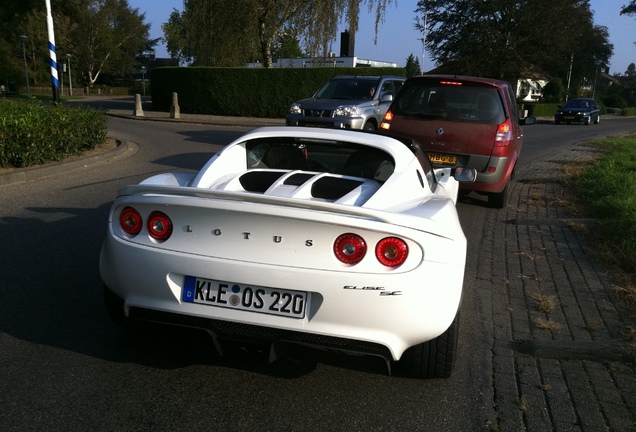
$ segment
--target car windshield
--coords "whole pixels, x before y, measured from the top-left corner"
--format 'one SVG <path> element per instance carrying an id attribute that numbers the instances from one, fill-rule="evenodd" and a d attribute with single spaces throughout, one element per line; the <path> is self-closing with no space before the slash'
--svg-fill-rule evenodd
<path id="1" fill-rule="evenodd" d="M 569 100 L 562 106 L 565 108 L 589 108 L 590 106 L 590 102 L 586 100 Z"/>
<path id="2" fill-rule="evenodd" d="M 294 170 L 315 171 L 359 177 L 381 181 L 385 181 L 394 171 L 394 160 L 389 154 L 379 149 L 347 142 L 337 141 L 281 137 L 264 139 L 251 140 L 246 143 L 248 169 L 257 169 L 261 168 Z"/>
<path id="3" fill-rule="evenodd" d="M 497 89 L 493 87 L 480 85 L 455 84 L 451 85 L 432 80 L 413 83 L 403 87 L 392 109 L 395 115 L 406 115 L 422 117 L 439 118 L 454 121 L 487 124 L 499 124 L 505 121 L 506 116 L 501 98 Z"/>
<path id="4" fill-rule="evenodd" d="M 372 99 L 379 82 L 379 79 L 351 78 L 349 79 L 335 79 L 328 82 L 318 91 L 314 97 L 316 99 L 334 99 L 351 100 Z"/>

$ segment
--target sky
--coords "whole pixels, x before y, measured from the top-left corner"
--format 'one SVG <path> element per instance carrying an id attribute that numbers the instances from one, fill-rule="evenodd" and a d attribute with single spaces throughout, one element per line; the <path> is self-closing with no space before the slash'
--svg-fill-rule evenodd
<path id="1" fill-rule="evenodd" d="M 400 66 L 404 66 L 409 55 L 417 57 L 424 70 L 429 70 L 435 67 L 427 53 L 422 54 L 422 34 L 414 30 L 416 0 L 399 0 L 387 8 L 384 22 L 380 24 L 378 31 L 377 44 L 373 44 L 374 36 L 374 12 L 367 13 L 367 7 L 363 5 L 353 54 L 358 58 L 396 63 Z M 614 47 L 614 53 L 609 62 L 611 74 L 624 73 L 630 63 L 636 63 L 636 17 L 620 15 L 620 8 L 630 0 L 591 0 L 590 4 L 594 14 L 594 24 L 608 28 L 610 42 Z M 145 14 L 146 22 L 151 24 L 150 37 L 155 38 L 164 37 L 160 26 L 167 21 L 174 8 L 182 12 L 184 0 L 129 0 L 130 6 Z M 165 45 L 161 43 L 156 47 L 156 57 L 168 57 Z M 340 31 L 330 51 L 340 54 Z M 343 25 L 339 31 L 346 30 Z"/>

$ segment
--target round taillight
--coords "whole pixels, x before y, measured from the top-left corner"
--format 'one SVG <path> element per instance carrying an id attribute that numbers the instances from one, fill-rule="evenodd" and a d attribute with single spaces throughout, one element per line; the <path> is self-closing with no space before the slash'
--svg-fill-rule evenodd
<path id="1" fill-rule="evenodd" d="M 139 212 L 135 209 L 131 207 L 127 206 L 121 212 L 119 216 L 119 220 L 122 230 L 126 233 L 130 235 L 135 236 L 140 233 L 142 228 L 143 224 L 142 218 Z"/>
<path id="2" fill-rule="evenodd" d="M 404 262 L 408 256 L 408 246 L 405 241 L 395 237 L 388 237 L 378 241 L 375 251 L 377 259 L 384 265 L 390 267 L 397 267 L 404 263 Z"/>
<path id="3" fill-rule="evenodd" d="M 149 216 L 147 224 L 149 235 L 154 239 L 158 241 L 165 241 L 171 236 L 173 229 L 172 221 L 170 219 L 165 213 L 158 211 L 153 211 Z"/>
<path id="4" fill-rule="evenodd" d="M 338 260 L 346 264 L 353 265 L 359 263 L 365 256 L 367 249 L 364 239 L 358 235 L 350 233 L 341 235 L 337 238 L 334 244 L 334 252 Z"/>

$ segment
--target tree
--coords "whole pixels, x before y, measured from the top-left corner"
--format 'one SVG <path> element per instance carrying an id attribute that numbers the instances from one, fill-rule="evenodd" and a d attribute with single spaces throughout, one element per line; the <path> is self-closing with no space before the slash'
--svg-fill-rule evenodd
<path id="1" fill-rule="evenodd" d="M 636 66 L 634 63 L 630 63 L 628 66 L 627 70 L 625 71 L 625 75 L 629 77 L 635 77 L 636 75 Z"/>
<path id="2" fill-rule="evenodd" d="M 413 56 L 412 52 L 406 60 L 405 70 L 407 79 L 409 77 L 410 77 L 418 75 L 421 73 L 420 64 L 418 58 L 414 57 L 414 54 Z"/>
<path id="3" fill-rule="evenodd" d="M 187 59 L 192 65 L 239 66 L 248 61 L 259 61 L 266 67 L 271 67 L 280 37 L 286 35 L 301 41 L 301 50 L 309 56 L 327 55 L 341 19 L 346 20 L 353 38 L 358 26 L 358 17 L 362 0 L 327 0 L 316 2 L 300 0 L 186 0 L 183 13 L 174 11 L 164 26 L 165 41 L 172 56 L 181 59 Z M 393 4 L 393 0 L 366 0 L 369 10 L 376 9 L 376 29 L 383 18 L 387 5 Z"/>
<path id="4" fill-rule="evenodd" d="M 636 0 L 632 0 L 626 5 L 622 6 L 620 13 L 621 15 L 625 14 L 626 15 L 632 15 L 636 14 Z"/>
<path id="5" fill-rule="evenodd" d="M 168 21 L 161 26 L 164 36 L 162 39 L 166 45 L 167 51 L 171 57 L 178 60 L 180 64 L 192 62 L 192 54 L 188 48 L 183 15 L 178 10 L 173 9 Z"/>
<path id="6" fill-rule="evenodd" d="M 138 54 L 151 50 L 158 40 L 149 40 L 149 24 L 144 23 L 145 15 L 137 10 L 130 7 L 127 0 L 81 0 L 77 8 L 75 17 L 79 25 L 72 33 L 81 74 L 86 84 L 91 88 L 102 72 L 107 72 L 118 75 L 123 75 L 134 73 L 138 65 Z"/>
<path id="7" fill-rule="evenodd" d="M 426 36 L 426 46 L 442 71 L 490 77 L 514 82 L 521 77 L 533 73 L 566 79 L 572 58 L 572 80 L 579 86 L 592 81 L 596 70 L 596 61 L 606 64 L 614 48 L 608 41 L 607 28 L 593 25 L 593 17 L 588 0 L 494 0 L 477 2 L 470 0 L 420 0 L 417 4 L 416 12 L 426 17 L 429 31 Z M 416 24 L 417 29 L 424 31 L 421 18 Z"/>
<path id="8" fill-rule="evenodd" d="M 275 61 L 281 58 L 298 58 L 305 57 L 305 53 L 303 52 L 298 39 L 289 33 L 285 32 L 280 36 L 278 38 L 272 49 L 272 54 Z"/>

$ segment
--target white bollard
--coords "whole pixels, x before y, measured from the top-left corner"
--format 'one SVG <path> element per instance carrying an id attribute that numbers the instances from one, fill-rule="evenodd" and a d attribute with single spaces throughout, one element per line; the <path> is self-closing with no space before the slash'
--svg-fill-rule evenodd
<path id="1" fill-rule="evenodd" d="M 170 117 L 174 119 L 179 119 L 180 117 L 180 108 L 178 104 L 178 96 L 176 92 L 172 92 L 172 103 L 170 109 Z"/>
<path id="2" fill-rule="evenodd" d="M 144 113 L 142 108 L 141 95 L 139 94 L 135 94 L 135 108 L 133 112 L 134 117 L 135 116 L 144 116 Z"/>

